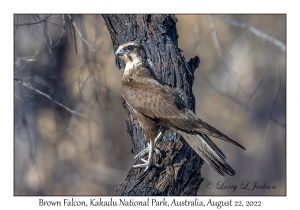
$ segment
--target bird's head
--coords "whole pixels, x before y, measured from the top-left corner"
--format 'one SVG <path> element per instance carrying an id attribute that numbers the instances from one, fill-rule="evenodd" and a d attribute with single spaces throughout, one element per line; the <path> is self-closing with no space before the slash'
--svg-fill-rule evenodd
<path id="1" fill-rule="evenodd" d="M 142 59 L 141 52 L 142 46 L 141 42 L 132 41 L 121 44 L 120 46 L 119 46 L 115 54 L 117 56 L 123 60 L 125 61 L 126 65 L 138 65 L 142 63 Z"/>

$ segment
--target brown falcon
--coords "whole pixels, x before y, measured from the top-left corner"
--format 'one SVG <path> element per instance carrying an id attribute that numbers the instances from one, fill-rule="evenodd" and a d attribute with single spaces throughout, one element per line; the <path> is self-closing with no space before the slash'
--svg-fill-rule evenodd
<path id="1" fill-rule="evenodd" d="M 126 42 L 119 46 L 115 54 L 125 61 L 126 65 L 122 79 L 121 88 L 121 95 L 129 105 L 133 108 L 144 133 L 146 138 L 150 141 L 147 148 L 140 152 L 136 157 L 142 157 L 144 154 L 149 153 L 147 161 L 141 158 L 144 164 L 135 165 L 134 168 L 141 167 L 146 167 L 145 171 L 153 165 L 159 166 L 152 161 L 153 152 L 160 154 L 159 150 L 155 146 L 156 141 L 161 138 L 164 131 L 168 129 L 171 129 L 181 135 L 199 156 L 220 174 L 224 176 L 227 174 L 232 176 L 236 173 L 227 162 L 224 154 L 214 143 L 208 136 L 212 136 L 229 142 L 245 150 L 245 148 L 219 131 L 215 128 L 204 122 L 188 109 L 185 103 L 173 89 L 156 78 L 154 74 L 143 63 L 141 52 L 143 48 L 140 42 Z M 161 132 L 158 125 L 162 126 L 165 129 Z"/>

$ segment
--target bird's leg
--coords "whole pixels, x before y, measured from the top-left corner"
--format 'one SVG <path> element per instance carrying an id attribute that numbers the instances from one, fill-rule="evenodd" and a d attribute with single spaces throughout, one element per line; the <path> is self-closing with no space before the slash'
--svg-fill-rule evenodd
<path id="1" fill-rule="evenodd" d="M 157 155 L 159 155 L 160 158 L 161 156 L 161 154 L 159 150 L 155 147 L 156 143 L 162 136 L 162 132 L 160 132 L 156 138 L 155 137 L 153 148 L 154 146 L 154 150 Z M 149 151 L 150 144 L 148 142 L 148 147 L 147 147 L 144 149 L 134 157 L 134 159 L 139 158 L 148 153 Z"/>
<path id="2" fill-rule="evenodd" d="M 157 164 L 153 162 L 155 161 L 152 160 L 153 155 L 153 151 L 155 151 L 159 156 L 161 155 L 159 150 L 156 148 L 155 147 L 155 143 L 161 138 L 162 132 L 160 132 L 157 137 L 156 137 L 154 141 L 150 140 L 150 143 L 149 143 L 147 148 L 143 150 L 138 154 L 134 157 L 140 157 L 148 152 L 149 152 L 148 158 L 147 162 L 145 159 L 141 158 L 141 160 L 145 163 L 143 164 L 134 165 L 133 168 L 147 167 L 146 168 L 144 171 L 147 171 L 152 166 L 161 167 Z"/>
<path id="3" fill-rule="evenodd" d="M 157 141 L 161 139 L 162 137 L 162 132 L 161 130 L 156 138 L 155 137 L 154 144 L 154 150 L 156 154 L 160 157 L 161 157 L 161 153 L 155 146 Z"/>

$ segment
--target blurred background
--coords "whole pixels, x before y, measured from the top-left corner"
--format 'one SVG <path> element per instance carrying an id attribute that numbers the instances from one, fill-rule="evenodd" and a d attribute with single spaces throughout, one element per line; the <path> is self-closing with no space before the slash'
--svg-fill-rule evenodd
<path id="1" fill-rule="evenodd" d="M 14 140 L 14 195 L 112 195 L 116 186 L 123 182 L 133 163 L 133 155 L 131 151 L 131 142 L 125 122 L 125 111 L 121 105 L 120 86 L 122 72 L 116 68 L 114 53 L 109 33 L 101 15 L 14 15 L 14 123 L 15 127 Z M 178 19 L 177 28 L 179 36 L 179 47 L 187 60 L 197 55 L 201 58 L 200 67 L 196 69 L 193 89 L 196 100 L 196 115 L 244 146 L 246 151 L 217 139 L 213 139 L 225 154 L 229 163 L 237 173 L 234 177 L 222 177 L 205 163 L 201 170 L 204 180 L 198 192 L 199 195 L 286 195 L 286 15 L 175 15 Z M 249 183 L 248 188 L 252 189 L 255 182 L 259 185 L 271 186 L 272 189 L 262 189 L 246 190 L 240 188 L 242 184 Z M 223 187 L 237 186 L 236 190 L 228 189 L 220 189 L 223 183 Z M 213 188 L 209 187 L 207 183 L 213 183 Z"/>

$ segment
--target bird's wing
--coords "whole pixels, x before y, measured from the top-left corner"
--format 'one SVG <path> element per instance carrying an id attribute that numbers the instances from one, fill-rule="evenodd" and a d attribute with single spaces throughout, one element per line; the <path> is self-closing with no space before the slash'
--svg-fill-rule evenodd
<path id="1" fill-rule="evenodd" d="M 161 121 L 171 126 L 181 130 L 188 131 L 197 132 L 209 135 L 229 142 L 244 149 L 245 148 L 219 131 L 215 128 L 204 122 L 200 119 L 191 111 L 187 108 L 184 102 L 177 93 L 173 91 L 170 87 L 166 87 L 164 86 L 154 79 L 137 77 L 132 77 L 133 80 L 130 82 L 123 82 L 121 86 L 121 94 L 124 99 L 135 109 L 141 113 L 151 118 L 156 120 Z"/>

